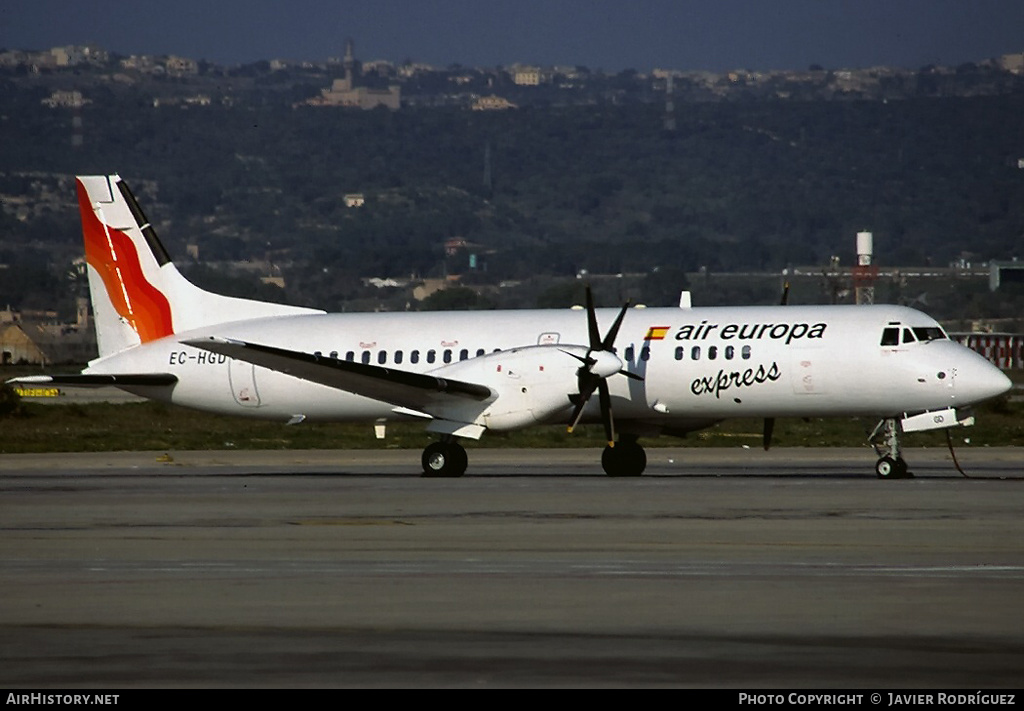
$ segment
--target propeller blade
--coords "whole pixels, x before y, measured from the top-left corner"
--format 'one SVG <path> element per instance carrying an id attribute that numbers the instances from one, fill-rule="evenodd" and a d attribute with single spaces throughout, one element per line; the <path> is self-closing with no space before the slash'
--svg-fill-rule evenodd
<path id="1" fill-rule="evenodd" d="M 587 317 L 588 321 L 589 345 L 590 349 L 598 349 L 602 345 L 599 331 L 591 288 L 588 283 L 585 288 Z"/>
<path id="2" fill-rule="evenodd" d="M 559 348 L 560 351 L 578 360 L 585 366 L 590 364 L 588 359 L 575 353 Z"/>
<path id="3" fill-rule="evenodd" d="M 615 433 L 609 392 L 606 380 L 602 379 L 598 383 L 598 388 L 602 419 L 604 426 L 606 437 L 610 447 L 614 447 L 615 437 Z"/>
<path id="4" fill-rule="evenodd" d="M 638 374 L 634 373 L 624 370 L 619 370 L 618 373 L 627 377 L 634 380 L 642 382 L 644 381 L 644 377 Z"/>
<path id="5" fill-rule="evenodd" d="M 573 413 L 570 419 L 570 423 L 567 431 L 571 434 L 581 418 L 584 409 L 598 384 L 603 381 L 598 378 L 591 378 L 584 382 L 582 376 L 580 379 L 580 390 Z"/>
<path id="6" fill-rule="evenodd" d="M 775 418 L 767 418 L 764 420 L 763 439 L 763 446 L 765 451 L 769 450 L 775 423 Z"/>
<path id="7" fill-rule="evenodd" d="M 622 322 L 625 315 L 630 306 L 630 302 L 628 299 L 620 311 L 615 321 L 601 344 L 602 349 L 610 351 L 613 350 L 613 345 Z"/>

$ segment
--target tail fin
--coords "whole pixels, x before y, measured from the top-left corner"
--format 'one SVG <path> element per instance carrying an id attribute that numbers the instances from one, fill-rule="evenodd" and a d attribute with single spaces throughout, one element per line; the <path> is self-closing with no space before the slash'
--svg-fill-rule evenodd
<path id="1" fill-rule="evenodd" d="M 77 189 L 84 239 L 89 282 L 100 358 L 147 342 L 200 327 L 266 316 L 321 313 L 316 310 L 223 296 L 202 290 L 185 279 L 176 268 L 125 182 L 117 176 L 77 176 Z"/>

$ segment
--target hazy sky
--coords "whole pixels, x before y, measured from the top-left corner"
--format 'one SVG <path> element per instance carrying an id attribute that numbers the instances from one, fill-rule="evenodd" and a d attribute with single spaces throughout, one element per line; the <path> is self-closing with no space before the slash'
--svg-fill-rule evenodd
<path id="1" fill-rule="evenodd" d="M 680 69 L 804 69 L 812 63 L 832 68 L 890 65 L 916 68 L 930 63 L 952 65 L 1024 50 L 1024 0 L 290 0 L 286 2 L 251 0 L 5 0 L 0 6 L 0 48 L 45 49 L 53 46 L 91 43 L 121 54 L 174 54 L 228 65 L 275 58 L 321 60 L 342 54 L 346 36 L 354 39 L 358 59 L 412 60 L 437 65 L 497 66 L 521 62 L 545 65 L 576 64 L 613 71 L 631 67 L 644 72 L 656 67 Z"/>

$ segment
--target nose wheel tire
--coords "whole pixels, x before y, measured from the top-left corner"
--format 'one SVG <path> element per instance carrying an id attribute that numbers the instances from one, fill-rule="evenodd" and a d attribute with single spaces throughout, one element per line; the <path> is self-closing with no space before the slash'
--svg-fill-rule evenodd
<path id="1" fill-rule="evenodd" d="M 424 477 L 453 478 L 461 477 L 466 471 L 468 464 L 468 457 L 464 448 L 456 442 L 435 442 L 424 449 L 421 459 Z"/>
<path id="2" fill-rule="evenodd" d="M 900 457 L 895 458 L 888 456 L 882 456 L 876 463 L 876 474 L 879 479 L 899 479 L 912 478 L 905 460 Z"/>

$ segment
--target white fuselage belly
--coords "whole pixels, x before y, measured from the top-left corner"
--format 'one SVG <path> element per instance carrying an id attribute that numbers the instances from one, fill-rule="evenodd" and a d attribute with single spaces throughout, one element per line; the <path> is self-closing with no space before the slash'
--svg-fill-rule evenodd
<path id="1" fill-rule="evenodd" d="M 788 307 L 638 308 L 628 310 L 615 345 L 626 369 L 643 377 L 642 381 L 613 374 L 608 381 L 617 418 L 658 422 L 735 417 L 887 415 L 970 404 L 974 396 L 957 388 L 958 376 L 990 367 L 981 357 L 947 339 L 892 348 L 878 345 L 885 324 L 934 325 L 930 317 L 902 307 Z M 355 360 L 376 365 L 423 373 L 444 368 L 446 350 L 453 364 L 462 357 L 538 344 L 587 345 L 586 313 L 576 310 L 538 311 L 310 315 L 266 318 L 225 324 L 171 336 L 94 363 L 88 372 L 171 372 L 180 378 L 168 398 L 175 404 L 228 414 L 285 420 L 299 414 L 310 420 L 362 420 L 394 417 L 394 406 L 183 345 L 182 340 L 210 335 L 345 359 L 351 353 Z M 600 310 L 597 317 L 603 329 L 615 318 L 614 310 Z M 570 357 L 552 346 L 550 358 L 560 364 Z M 566 413 L 576 385 L 566 383 Z M 590 418 L 597 416 L 596 402 L 586 410 Z M 146 396 L 160 395 L 159 389 L 145 389 Z"/>

